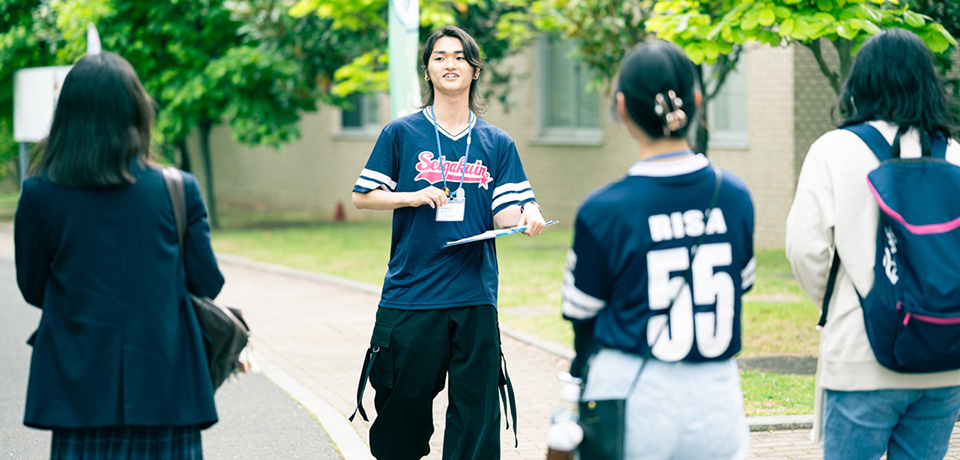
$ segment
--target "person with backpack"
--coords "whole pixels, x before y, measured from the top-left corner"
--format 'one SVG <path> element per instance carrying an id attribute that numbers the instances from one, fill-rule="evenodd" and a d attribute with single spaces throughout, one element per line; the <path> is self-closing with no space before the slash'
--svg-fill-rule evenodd
<path id="1" fill-rule="evenodd" d="M 828 132 L 811 145 L 800 172 L 795 197 L 786 222 L 786 255 L 801 287 L 822 310 L 819 360 L 815 390 L 813 440 L 823 443 L 824 459 L 877 459 L 885 453 L 890 460 L 943 458 L 947 451 L 949 438 L 960 408 L 960 323 L 960 260 L 955 257 L 960 247 L 960 201 L 960 144 L 948 138 L 958 130 L 950 101 L 938 79 L 929 51 L 915 33 L 891 28 L 868 39 L 856 56 L 837 102 L 842 118 L 839 129 Z"/>
<path id="2" fill-rule="evenodd" d="M 738 177 L 711 164 L 705 156 L 692 150 L 686 137 L 701 100 L 693 65 L 679 46 L 659 39 L 634 46 L 621 63 L 613 107 L 637 146 L 637 159 L 624 177 L 591 193 L 579 207 L 563 280 L 563 317 L 573 323 L 576 356 L 569 373 L 586 381 L 580 407 L 594 407 L 621 399 L 626 411 L 622 430 L 609 426 L 591 428 L 593 416 L 583 412 L 584 439 L 580 447 L 581 458 L 599 458 L 591 453 L 621 448 L 625 459 L 744 459 L 749 451 L 749 437 L 737 365 L 733 357 L 741 349 L 740 318 L 742 295 L 754 286 L 756 261 L 753 253 L 754 207 L 747 185 Z"/>

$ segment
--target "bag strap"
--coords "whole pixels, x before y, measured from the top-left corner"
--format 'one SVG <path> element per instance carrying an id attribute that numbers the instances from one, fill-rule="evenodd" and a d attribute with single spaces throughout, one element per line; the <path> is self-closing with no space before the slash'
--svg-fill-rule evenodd
<path id="1" fill-rule="evenodd" d="M 825 326 L 827 319 L 829 302 L 834 289 L 840 263 L 839 252 L 834 247 L 834 254 L 828 278 L 822 305 L 821 315 L 817 325 L 818 328 L 822 328 Z"/>
<path id="2" fill-rule="evenodd" d="M 842 128 L 857 135 L 871 150 L 881 163 L 891 159 L 891 146 L 877 129 L 869 124 L 863 123 Z"/>
<path id="3" fill-rule="evenodd" d="M 706 235 L 706 230 L 695 241 L 690 250 L 690 256 L 688 266 L 684 273 L 683 278 L 684 282 L 673 296 L 667 308 L 663 310 L 663 314 L 669 313 L 683 289 L 687 284 L 687 280 L 691 277 L 692 271 L 692 264 L 696 255 L 697 250 L 702 243 Z M 665 322 L 644 354 L 641 365 L 627 393 L 627 397 L 632 394 L 638 383 L 641 375 L 644 369 L 652 356 L 652 350 L 665 330 L 668 323 Z M 711 198 L 707 207 L 704 213 L 704 227 L 705 229 L 710 215 L 717 204 L 722 184 L 722 170 L 713 165 L 715 176 L 715 183 Z M 581 398 L 586 385 L 586 378 L 589 372 L 586 368 L 583 373 L 583 384 L 581 387 Z M 585 367 L 590 366 L 587 363 Z"/>
<path id="4" fill-rule="evenodd" d="M 881 163 L 893 158 L 892 153 L 893 147 L 887 143 L 886 138 L 874 127 L 866 123 L 848 126 L 841 128 L 855 134 L 867 145 Z M 829 303 L 834 290 L 840 264 L 839 251 L 834 247 L 834 254 L 831 263 L 821 309 L 821 314 L 817 324 L 817 328 L 823 328 L 827 321 Z M 899 130 L 894 142 L 897 152 L 899 152 L 899 138 L 903 131 Z"/>
<path id="5" fill-rule="evenodd" d="M 933 136 L 932 143 L 931 155 L 936 158 L 946 159 L 947 139 L 942 135 L 938 134 L 935 136 Z"/>
<path id="6" fill-rule="evenodd" d="M 173 167 L 164 167 L 162 170 L 164 181 L 169 195 L 173 210 L 177 228 L 178 241 L 180 246 L 181 254 L 183 251 L 183 247 L 186 224 L 186 214 L 185 191 L 182 173 L 177 169 Z"/>
<path id="7" fill-rule="evenodd" d="M 880 132 L 874 127 L 866 123 L 849 126 L 842 128 L 857 135 L 871 150 L 881 163 L 892 158 L 892 152 L 896 152 L 896 156 L 899 157 L 899 146 L 900 136 L 910 127 L 904 124 L 900 127 L 894 141 L 894 146 L 890 146 Z M 821 310 L 821 315 L 817 325 L 820 328 L 824 327 L 827 320 L 829 303 L 833 293 L 840 263 L 839 253 L 834 246 L 834 254 L 831 264 Z M 927 154 L 935 158 L 945 159 L 947 144 L 946 139 L 941 135 L 933 136 L 932 141 L 925 135 L 925 131 L 921 130 L 922 155 Z"/>
<path id="8" fill-rule="evenodd" d="M 866 123 L 843 127 L 843 129 L 854 133 L 868 146 L 881 163 L 891 159 L 895 156 L 899 158 L 899 144 L 900 136 L 909 129 L 909 125 L 903 125 L 899 128 L 892 147 L 875 127 Z M 929 136 L 924 129 L 918 128 L 921 140 L 922 156 L 929 155 L 934 158 L 945 159 L 946 155 L 947 140 L 943 135 Z"/>

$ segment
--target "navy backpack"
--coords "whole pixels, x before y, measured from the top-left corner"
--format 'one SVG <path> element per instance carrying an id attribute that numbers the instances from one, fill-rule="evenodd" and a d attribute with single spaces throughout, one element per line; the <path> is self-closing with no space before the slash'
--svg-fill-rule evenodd
<path id="1" fill-rule="evenodd" d="M 933 372 L 960 369 L 960 167 L 945 161 L 947 140 L 940 136 L 930 139 L 923 135 L 923 156 L 913 159 L 900 159 L 899 137 L 907 128 L 902 126 L 892 148 L 878 130 L 866 124 L 844 127 L 859 136 L 880 160 L 880 166 L 868 174 L 867 183 L 880 208 L 873 287 L 865 298 L 859 294 L 868 338 L 877 360 L 891 370 L 907 373 Z M 836 278 L 839 258 L 835 251 L 824 300 L 820 325 L 826 322 L 827 308 Z"/>

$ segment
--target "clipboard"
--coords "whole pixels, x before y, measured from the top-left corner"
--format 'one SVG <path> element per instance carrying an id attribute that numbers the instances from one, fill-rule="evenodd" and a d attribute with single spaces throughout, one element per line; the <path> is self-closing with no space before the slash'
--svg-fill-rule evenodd
<path id="1" fill-rule="evenodd" d="M 490 230 L 480 234 L 445 243 L 443 248 L 474 242 L 520 233 L 526 230 L 527 226 L 519 226 L 510 228 Z M 558 220 L 553 220 L 545 223 L 545 226 L 549 226 L 558 223 Z"/>

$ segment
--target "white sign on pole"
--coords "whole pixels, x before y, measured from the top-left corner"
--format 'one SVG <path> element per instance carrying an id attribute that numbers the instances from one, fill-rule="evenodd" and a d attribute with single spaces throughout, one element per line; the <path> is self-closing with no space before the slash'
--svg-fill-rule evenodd
<path id="1" fill-rule="evenodd" d="M 57 99 L 67 74 L 73 66 L 55 66 L 23 69 L 16 72 L 14 83 L 14 141 L 19 142 L 38 142 L 48 135 L 52 121 Z"/>
<path id="2" fill-rule="evenodd" d="M 390 18 L 388 26 L 389 80 L 391 107 L 391 118 L 401 117 L 415 112 L 420 103 L 420 90 L 418 64 L 419 17 L 419 0 L 391 0 L 388 9 Z"/>

